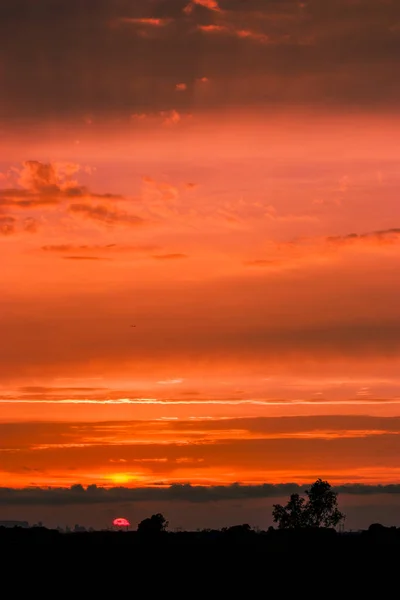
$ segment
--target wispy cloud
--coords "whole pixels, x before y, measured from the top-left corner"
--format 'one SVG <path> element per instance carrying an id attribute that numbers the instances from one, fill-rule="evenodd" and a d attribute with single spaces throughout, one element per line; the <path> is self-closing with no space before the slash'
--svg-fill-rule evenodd
<path id="1" fill-rule="evenodd" d="M 255 31 L 256 30 L 239 28 L 231 24 L 202 24 L 197 26 L 199 31 L 208 34 L 222 34 L 232 36 L 240 39 L 253 41 L 257 43 L 266 44 L 272 43 L 270 37 L 264 33 Z"/>
<path id="2" fill-rule="evenodd" d="M 381 230 L 364 233 L 352 233 L 341 236 L 328 237 L 326 242 L 336 245 L 372 245 L 376 246 L 383 245 L 389 245 L 400 244 L 400 228 L 390 228 L 392 229 Z"/>
<path id="3" fill-rule="evenodd" d="M 14 217 L 10 216 L 1 216 L 0 214 L 0 234 L 4 236 L 6 236 L 11 235 L 15 233 L 15 224 L 16 220 Z"/>
<path id="4" fill-rule="evenodd" d="M 249 39 L 259 43 L 266 44 L 270 42 L 270 38 L 266 34 L 258 32 L 248 29 L 236 29 L 235 34 L 238 38 L 243 39 Z"/>
<path id="5" fill-rule="evenodd" d="M 94 256 L 64 256 L 62 257 L 64 260 L 83 261 L 107 261 L 111 259 L 107 258 Z"/>
<path id="6" fill-rule="evenodd" d="M 160 249 L 160 247 L 155 245 L 128 245 L 112 243 L 113 244 L 95 244 L 91 245 L 85 244 L 59 244 L 42 246 L 41 251 L 54 254 L 63 254 L 86 255 L 95 254 L 100 252 L 110 254 L 129 253 L 141 255 L 150 255 L 155 251 Z"/>
<path id="7" fill-rule="evenodd" d="M 257 259 L 253 260 L 245 261 L 244 265 L 251 267 L 272 268 L 278 268 L 282 266 L 283 262 L 278 260 L 260 259 Z"/>
<path id="8" fill-rule="evenodd" d="M 105 205 L 94 205 L 79 203 L 72 204 L 69 208 L 69 212 L 81 215 L 87 218 L 104 224 L 108 226 L 125 225 L 123 226 L 135 227 L 143 225 L 144 219 L 113 207 Z"/>
<path id="9" fill-rule="evenodd" d="M 159 405 L 173 406 L 186 405 L 192 406 L 195 405 L 205 405 L 238 406 L 242 405 L 269 406 L 288 406 L 289 404 L 295 406 L 329 406 L 374 405 L 391 404 L 396 405 L 400 404 L 400 398 L 355 398 L 351 398 L 343 400 L 328 400 L 316 398 L 311 400 L 306 399 L 292 400 L 256 399 L 235 399 L 231 400 L 219 399 L 205 399 L 191 398 L 187 400 L 176 400 L 148 398 L 131 398 L 109 399 L 98 400 L 85 398 L 79 399 L 75 398 L 71 399 L 11 398 L 0 398 L 0 404 L 50 404 L 61 405 L 65 404 L 78 405 Z"/>
<path id="10" fill-rule="evenodd" d="M 155 201 L 161 201 L 164 203 L 177 201 L 180 195 L 180 192 L 178 187 L 167 182 L 156 180 L 150 177 L 146 176 L 142 178 L 143 185 L 142 194 L 144 201 L 149 201 L 152 203 Z"/>
<path id="11" fill-rule="evenodd" d="M 184 8 L 184 14 L 190 15 L 195 9 L 196 5 L 216 12 L 221 12 L 221 10 L 217 1 L 218 0 L 191 0 Z"/>
<path id="12" fill-rule="evenodd" d="M 204 25 L 198 25 L 198 30 L 207 33 L 212 33 L 217 32 L 224 33 L 228 33 L 232 30 L 226 25 L 212 24 L 206 24 Z"/>
<path id="13" fill-rule="evenodd" d="M 173 127 L 183 123 L 192 118 L 192 112 L 181 112 L 174 108 L 170 108 L 172 109 L 150 112 L 138 112 L 130 114 L 130 121 L 138 125 L 147 126 L 153 126 L 157 124 L 166 127 Z M 183 88 L 177 91 L 184 91 Z"/>
<path id="14" fill-rule="evenodd" d="M 330 261 L 334 261 L 353 252 L 371 252 L 384 251 L 400 245 L 400 228 L 391 228 L 391 229 L 375 231 L 364 233 L 354 233 L 336 236 L 330 236 L 323 238 L 305 238 L 287 242 L 269 243 L 268 256 L 250 259 L 243 261 L 246 267 L 260 268 L 274 270 L 281 270 L 295 268 L 304 268 L 312 264 L 325 264 Z"/>
<path id="15" fill-rule="evenodd" d="M 172 19 L 166 18 L 137 18 L 123 17 L 118 20 L 119 23 L 135 25 L 140 26 L 145 26 L 158 28 L 159 27 L 164 27 L 168 25 L 172 22 Z"/>
<path id="16" fill-rule="evenodd" d="M 174 126 L 179 124 L 182 118 L 180 114 L 177 110 L 173 109 L 172 110 L 166 111 L 161 111 L 160 114 L 163 120 L 163 124 L 167 126 Z"/>
<path id="17" fill-rule="evenodd" d="M 153 258 L 157 260 L 165 261 L 172 260 L 178 260 L 187 258 L 189 257 L 185 254 L 175 253 L 176 254 L 173 253 L 169 254 L 153 255 Z"/>
<path id="18" fill-rule="evenodd" d="M 176 91 L 181 92 L 187 91 L 188 87 L 186 83 L 179 83 L 175 85 L 175 87 Z"/>

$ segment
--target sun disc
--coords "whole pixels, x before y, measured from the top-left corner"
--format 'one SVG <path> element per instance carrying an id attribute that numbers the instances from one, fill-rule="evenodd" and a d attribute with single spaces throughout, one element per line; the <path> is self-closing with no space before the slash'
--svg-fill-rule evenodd
<path id="1" fill-rule="evenodd" d="M 116 527 L 128 527 L 130 526 L 130 522 L 125 518 L 117 518 L 113 520 L 113 525 Z"/>

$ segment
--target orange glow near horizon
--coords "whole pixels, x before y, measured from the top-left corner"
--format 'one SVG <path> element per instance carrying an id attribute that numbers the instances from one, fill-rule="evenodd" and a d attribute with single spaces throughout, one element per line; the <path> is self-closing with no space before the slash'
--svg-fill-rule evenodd
<path id="1" fill-rule="evenodd" d="M 9 30 L 21 28 L 19 39 L 33 40 L 32 75 L 12 53 L 13 40 L 7 37 L 11 53 L 0 70 L 6 96 L 0 100 L 0 207 L 0 488 L 91 486 L 116 487 L 166 487 L 176 483 L 210 486 L 216 485 L 307 482 L 322 476 L 335 483 L 397 483 L 400 475 L 400 168 L 400 89 L 390 72 L 395 59 L 383 51 L 399 41 L 398 30 L 388 29 L 396 21 L 396 3 L 368 3 L 376 18 L 365 16 L 358 4 L 333 1 L 341 18 L 313 2 L 261 8 L 259 2 L 196 0 L 169 5 L 144 1 L 121 12 L 117 2 L 106 0 L 96 13 L 82 7 L 59 18 L 53 41 L 59 50 L 51 52 L 40 17 L 15 14 Z M 376 44 L 383 44 L 379 61 L 370 60 L 370 37 L 374 22 L 380 23 Z M 73 49 L 69 41 L 75 28 L 85 33 Z M 332 40 L 339 32 L 342 55 L 338 56 Z"/>

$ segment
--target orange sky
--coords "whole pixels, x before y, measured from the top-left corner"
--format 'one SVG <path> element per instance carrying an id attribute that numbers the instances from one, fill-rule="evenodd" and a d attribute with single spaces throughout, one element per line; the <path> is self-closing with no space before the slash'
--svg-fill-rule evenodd
<path id="1" fill-rule="evenodd" d="M 0 487 L 99 485 L 143 486 L 186 482 L 204 485 L 306 482 L 321 476 L 333 482 L 392 483 L 399 481 L 400 407 L 400 170 L 400 88 L 394 75 L 400 42 L 400 11 L 397 2 L 333 0 L 273 4 L 252 0 L 139 2 L 102 0 L 96 12 L 75 0 L 58 12 L 41 0 L 33 13 L 8 0 L 0 29 L 8 49 L 0 65 L 3 93 L 0 102 L 0 338 Z M 20 61 L 23 51 L 31 52 L 30 61 Z M 67 44 L 73 31 L 77 45 Z M 368 39 L 374 35 L 376 55 Z"/>

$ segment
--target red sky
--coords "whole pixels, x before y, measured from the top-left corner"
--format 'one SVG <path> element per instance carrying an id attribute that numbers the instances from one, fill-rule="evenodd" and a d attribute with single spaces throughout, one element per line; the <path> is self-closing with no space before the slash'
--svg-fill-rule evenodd
<path id="1" fill-rule="evenodd" d="M 399 482 L 400 418 L 400 207 L 400 124 L 398 70 L 400 43 L 400 7 L 395 0 L 280 2 L 226 0 L 166 1 L 100 0 L 94 9 L 91 2 L 38 0 L 34 9 L 27 0 L 3 0 L 0 15 L 0 136 L 0 339 L 0 487 L 95 485 L 153 486 L 180 483 L 215 485 L 308 482 L 321 476 L 334 483 L 386 484 Z"/>

